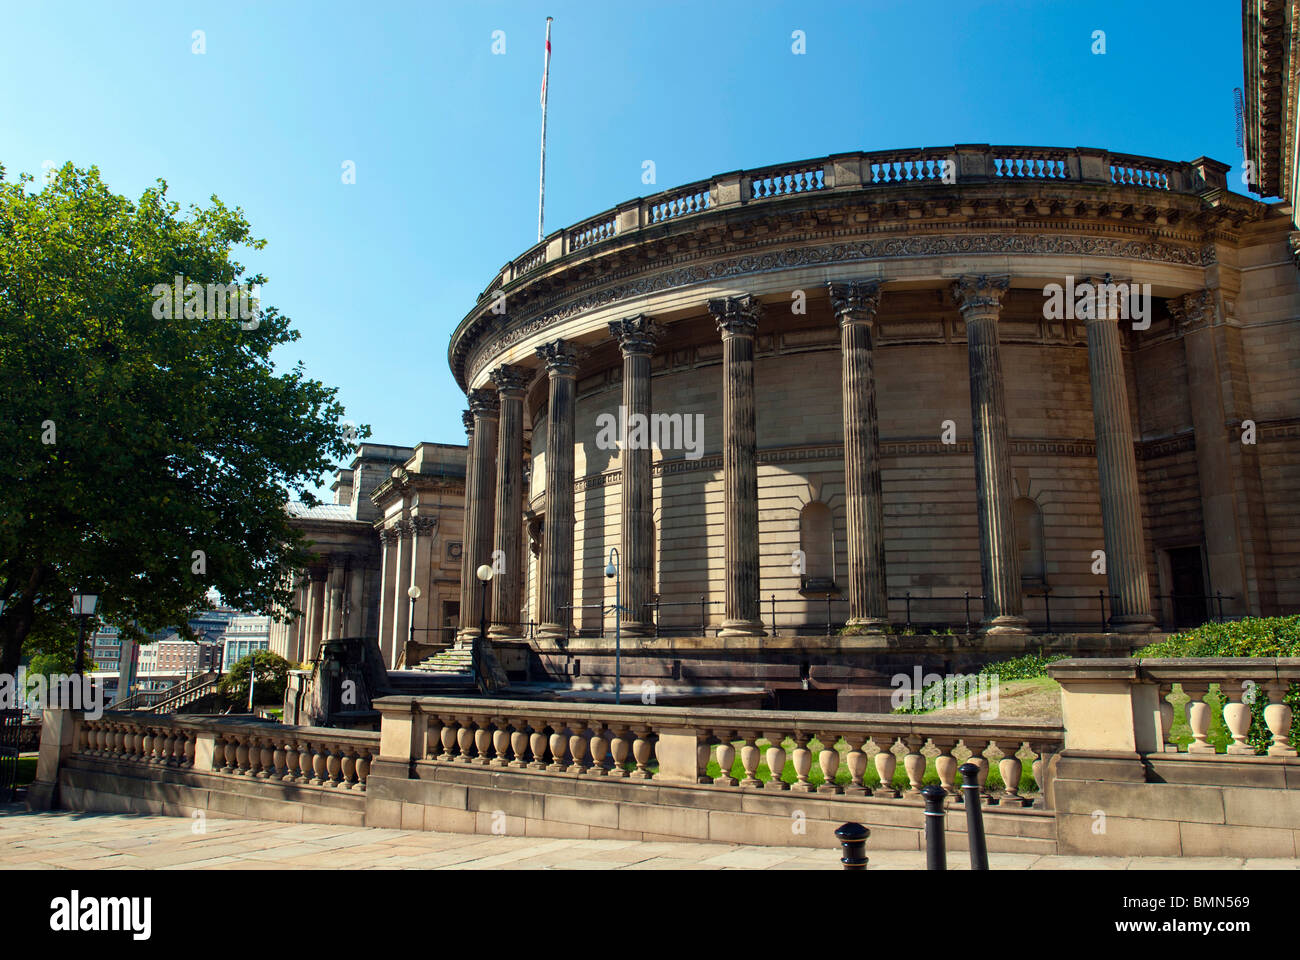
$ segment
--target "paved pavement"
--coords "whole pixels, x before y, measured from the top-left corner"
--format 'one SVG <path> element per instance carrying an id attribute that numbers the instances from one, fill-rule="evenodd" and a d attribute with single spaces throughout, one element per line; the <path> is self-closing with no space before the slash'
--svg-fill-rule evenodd
<path id="1" fill-rule="evenodd" d="M 17 804 L 0 806 L 0 869 L 320 869 L 343 868 L 386 869 L 612 869 L 635 870 L 692 869 L 840 869 L 837 850 L 702 843 L 542 839 L 207 818 L 202 821 L 174 817 L 65 812 L 29 813 Z M 991 869 L 1271 869 L 1300 867 L 1300 860 L 1207 858 L 1098 858 L 991 853 Z M 924 852 L 868 850 L 871 869 L 925 869 Z M 951 851 L 948 864 L 954 869 L 967 868 L 965 853 Z"/>

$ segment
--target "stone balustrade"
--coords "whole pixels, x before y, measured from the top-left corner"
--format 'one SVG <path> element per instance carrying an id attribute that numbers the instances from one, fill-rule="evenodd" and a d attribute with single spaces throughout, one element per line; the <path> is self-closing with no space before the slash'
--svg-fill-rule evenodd
<path id="1" fill-rule="evenodd" d="M 490 298 L 493 291 L 568 255 L 663 222 L 743 203 L 780 199 L 816 192 L 887 188 L 921 183 L 938 185 L 1009 180 L 1104 184 L 1174 192 L 1193 192 L 1202 184 L 1192 163 L 1113 153 L 1100 149 L 975 145 L 848 153 L 722 175 L 634 200 L 551 235 L 503 267 L 479 299 Z"/>
<path id="2" fill-rule="evenodd" d="M 260 723 L 235 723 L 207 718 L 158 717 L 145 719 L 133 714 L 107 712 L 99 719 L 81 721 L 76 755 L 134 764 L 144 764 L 266 781 L 364 792 L 371 762 L 379 743 L 379 733 Z"/>
<path id="3" fill-rule="evenodd" d="M 988 800 L 1013 805 L 1033 802 L 1019 793 L 1025 756 L 1032 757 L 1032 776 L 1041 786 L 1047 760 L 1062 747 L 1063 731 L 1056 724 L 1007 721 L 938 721 L 912 716 L 541 703 L 498 700 L 390 697 L 374 702 L 384 716 L 381 760 L 509 769 L 553 776 L 605 778 L 707 786 L 722 790 L 764 790 L 917 801 L 930 760 L 941 784 L 953 796 L 959 795 L 958 766 L 969 759 L 980 767 L 980 787 Z M 992 793 L 986 783 L 991 763 L 996 763 L 1005 788 Z M 901 760 L 908 786 L 900 791 L 892 784 Z M 877 786 L 866 782 L 869 764 L 880 778 Z M 765 781 L 758 776 L 761 763 L 774 773 Z M 782 779 L 788 761 L 793 770 L 793 783 Z M 717 762 L 718 775 L 709 775 L 710 761 Z M 821 773 L 818 784 L 812 775 L 814 762 Z"/>
<path id="4" fill-rule="evenodd" d="M 1298 756 L 1291 740 L 1292 708 L 1283 701 L 1292 684 L 1300 682 L 1300 658 L 1240 658 L 1112 659 L 1064 660 L 1050 665 L 1049 672 L 1062 685 L 1067 747 L 1075 750 L 1130 751 L 1139 754 L 1215 754 L 1218 750 L 1207 738 L 1217 712 L 1230 737 L 1225 754 L 1248 761 Z M 1271 741 L 1262 757 L 1248 741 L 1252 719 L 1252 704 L 1259 695 L 1268 698 L 1263 714 Z M 1176 706 L 1170 701 L 1176 686 L 1187 696 L 1186 719 L 1192 737 L 1185 750 L 1171 740 Z M 1213 686 L 1219 693 L 1217 708 L 1206 698 Z"/>

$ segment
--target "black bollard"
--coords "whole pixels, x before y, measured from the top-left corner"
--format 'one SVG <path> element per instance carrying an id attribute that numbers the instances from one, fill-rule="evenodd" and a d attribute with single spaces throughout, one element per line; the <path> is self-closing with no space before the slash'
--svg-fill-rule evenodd
<path id="1" fill-rule="evenodd" d="M 943 804 L 947 794 L 943 787 L 934 785 L 923 788 L 921 792 L 925 802 L 925 827 L 927 858 L 927 870 L 946 870 L 946 857 L 944 831 L 944 815 Z"/>
<path id="2" fill-rule="evenodd" d="M 972 870 L 989 870 L 989 864 L 980 801 L 978 775 L 979 768 L 974 763 L 966 763 L 958 767 L 963 779 L 962 790 L 967 822 L 970 863 Z"/>
<path id="3" fill-rule="evenodd" d="M 865 852 L 866 841 L 870 834 L 870 830 L 861 824 L 854 822 L 844 824 L 835 831 L 835 835 L 840 841 L 842 848 L 841 862 L 845 870 L 866 870 L 868 862 Z"/>

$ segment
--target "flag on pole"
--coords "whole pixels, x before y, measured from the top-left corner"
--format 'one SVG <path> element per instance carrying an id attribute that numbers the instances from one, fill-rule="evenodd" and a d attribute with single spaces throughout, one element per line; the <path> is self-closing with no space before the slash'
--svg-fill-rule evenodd
<path id="1" fill-rule="evenodd" d="M 549 71 L 549 62 L 551 54 L 550 29 L 552 18 L 547 17 L 547 28 L 545 44 L 544 63 L 544 70 L 540 96 L 540 103 L 545 107 L 547 96 L 547 82 Z"/>
<path id="2" fill-rule="evenodd" d="M 541 146 L 539 188 L 539 203 L 538 242 L 544 238 L 544 205 L 545 171 L 546 130 L 547 108 L 547 86 L 551 48 L 550 38 L 552 18 L 547 16 L 543 76 L 540 99 L 542 116 L 541 133 Z"/>

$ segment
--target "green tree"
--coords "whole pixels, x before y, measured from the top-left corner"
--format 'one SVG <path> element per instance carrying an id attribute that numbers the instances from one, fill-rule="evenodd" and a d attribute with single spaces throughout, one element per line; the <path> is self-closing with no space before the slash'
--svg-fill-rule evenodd
<path id="1" fill-rule="evenodd" d="M 305 377 L 301 363 L 281 373 L 270 360 L 272 350 L 299 338 L 276 308 L 261 309 L 254 320 L 221 312 L 204 293 L 208 284 L 262 284 L 233 258 L 237 247 L 262 249 L 240 209 L 226 207 L 217 197 L 182 214 L 161 180 L 134 202 L 110 192 L 95 167 L 83 170 L 67 164 L 38 191 L 30 174 L 8 183 L 0 166 L 0 420 L 0 460 L 9 472 L 0 496 L 0 672 L 14 672 L 32 629 L 65 638 L 72 623 L 67 609 L 74 591 L 100 595 L 99 619 L 133 636 L 186 621 L 212 588 L 236 609 L 264 611 L 293 603 L 282 577 L 306 564 L 310 551 L 284 511 L 288 499 L 316 503 L 310 488 L 369 431 L 344 425 L 335 390 Z M 180 276 L 184 304 L 165 296 Z"/>
<path id="2" fill-rule="evenodd" d="M 221 679 L 217 689 L 237 705 L 248 705 L 250 674 L 256 679 L 253 694 L 255 705 L 278 705 L 283 702 L 287 681 L 287 674 L 292 665 L 285 658 L 269 650 L 255 650 L 236 662 Z"/>

